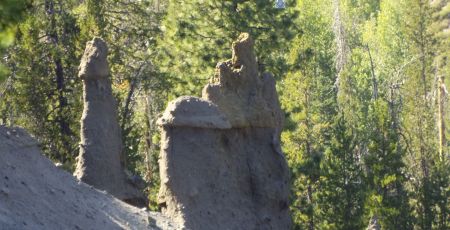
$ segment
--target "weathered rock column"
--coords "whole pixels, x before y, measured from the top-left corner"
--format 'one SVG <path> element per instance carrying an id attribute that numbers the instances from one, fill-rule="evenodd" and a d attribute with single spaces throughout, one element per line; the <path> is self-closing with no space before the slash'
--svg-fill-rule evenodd
<path id="1" fill-rule="evenodd" d="M 286 161 L 280 147 L 279 138 L 283 120 L 273 77 L 269 74 L 259 74 L 256 59 L 253 50 L 253 40 L 243 33 L 233 45 L 233 59 L 217 64 L 216 74 L 203 91 L 203 99 L 194 97 L 181 97 L 171 102 L 159 122 L 162 129 L 160 169 L 161 185 L 159 200 L 163 212 L 179 224 L 189 229 L 201 230 L 218 229 L 273 229 L 286 230 L 291 228 L 291 220 L 288 207 L 289 183 L 289 172 Z"/>
<path id="2" fill-rule="evenodd" d="M 79 76 L 83 81 L 83 89 L 84 109 L 81 121 L 81 145 L 76 170 L 74 174 L 78 179 L 99 189 L 104 190 L 118 198 L 134 205 L 141 206 L 146 204 L 145 196 L 137 189 L 133 187 L 126 175 L 121 160 L 122 144 L 120 127 L 119 127 L 117 115 L 117 104 L 112 94 L 111 83 L 109 76 L 109 67 L 107 61 L 108 48 L 105 42 L 99 38 L 94 38 L 92 41 L 88 42 L 79 67 Z"/>

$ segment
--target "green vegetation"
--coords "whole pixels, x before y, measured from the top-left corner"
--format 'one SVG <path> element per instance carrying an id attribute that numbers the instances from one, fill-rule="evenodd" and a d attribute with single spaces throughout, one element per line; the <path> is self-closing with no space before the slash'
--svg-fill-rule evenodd
<path id="1" fill-rule="evenodd" d="M 168 2 L 167 14 L 162 26 L 164 33 L 159 42 L 159 46 L 162 50 L 159 63 L 165 72 L 177 79 L 180 83 L 176 85 L 174 91 L 177 95 L 190 94 L 196 95 L 200 93 L 202 87 L 212 75 L 217 62 L 226 60 L 231 57 L 230 44 L 243 32 L 248 32 L 256 42 L 255 46 L 261 69 L 269 71 L 278 76 L 285 75 L 287 68 L 284 55 L 289 49 L 290 40 L 301 31 L 293 22 L 298 13 L 295 7 L 284 10 L 274 8 L 274 4 L 267 0 L 247 1 L 237 0 L 229 1 L 215 0 L 205 1 L 201 0 L 187 1 L 172 0 Z M 295 2 L 290 0 L 286 2 L 293 7 Z"/>
<path id="2" fill-rule="evenodd" d="M 142 175 L 148 183 L 148 193 L 154 210 L 159 181 L 158 168 L 159 135 L 155 122 L 169 100 L 181 95 L 198 95 L 204 85 L 213 74 L 216 63 L 231 58 L 230 43 L 242 32 L 249 32 L 255 40 L 260 70 L 274 73 L 286 119 L 281 141 L 292 172 L 292 191 L 291 210 L 296 229 L 365 229 L 374 218 L 383 229 L 450 229 L 450 172 L 448 132 L 449 113 L 448 99 L 450 40 L 450 3 L 446 0 L 286 0 L 286 9 L 276 9 L 272 0 L 183 1 L 179 0 L 105 0 L 99 1 L 59 0 L 9 1 L 0 2 L 0 50 L 2 54 L 0 72 L 0 124 L 24 126 L 39 139 L 45 152 L 52 160 L 63 163 L 68 170 L 72 170 L 79 148 L 79 121 L 81 114 L 81 83 L 76 71 L 86 42 L 94 36 L 101 36 L 108 42 L 110 50 L 109 59 L 114 92 L 119 102 L 120 120 L 124 143 L 124 160 L 129 170 Z"/>
<path id="3" fill-rule="evenodd" d="M 25 0 L 7 0 L 0 2 L 0 54 L 4 52 L 4 49 L 13 43 L 16 30 L 15 24 L 20 21 L 28 6 L 29 1 Z M 7 69 L 0 62 L 0 82 L 3 82 L 5 79 L 5 77 L 8 73 Z"/>

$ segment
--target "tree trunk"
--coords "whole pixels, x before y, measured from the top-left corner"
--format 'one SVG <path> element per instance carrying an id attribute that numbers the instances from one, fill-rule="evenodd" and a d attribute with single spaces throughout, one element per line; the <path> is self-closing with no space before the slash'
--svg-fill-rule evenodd
<path id="1" fill-rule="evenodd" d="M 64 148 L 68 151 L 70 151 L 71 147 L 69 142 L 67 141 L 72 133 L 70 129 L 69 124 L 65 116 L 65 109 L 67 106 L 67 100 L 64 94 L 65 88 L 64 73 L 64 69 L 61 58 L 61 57 L 56 55 L 51 58 L 53 58 L 55 77 L 56 87 L 58 106 L 57 113 L 55 121 L 59 124 L 59 133 Z M 50 22 L 50 27 L 48 32 L 49 36 L 49 39 L 53 46 L 57 48 L 59 44 L 59 36 L 56 29 L 55 6 L 55 2 L 51 0 L 45 0 L 45 10 Z M 61 162 L 65 162 L 67 160 L 67 156 L 64 156 L 59 153 L 58 157 Z"/>
<path id="2" fill-rule="evenodd" d="M 311 184 L 308 184 L 308 189 L 307 187 L 308 193 L 308 200 L 311 206 L 312 204 L 313 206 L 313 192 Z M 310 217 L 309 222 L 309 230 L 313 230 L 315 229 L 314 214 L 314 210 L 313 208 L 313 212 Z M 312 181 L 308 182 L 311 183 L 311 182 Z"/>
<path id="3" fill-rule="evenodd" d="M 445 114 L 445 102 L 447 95 L 447 91 L 444 82 L 444 78 L 440 77 L 439 81 L 438 92 L 438 117 L 439 139 L 439 156 L 441 161 L 443 160 L 445 155 L 447 143 L 446 140 L 446 135 Z"/>
<path id="4" fill-rule="evenodd" d="M 335 36 L 335 40 L 337 49 L 336 58 L 336 70 L 337 74 L 335 82 L 335 86 L 338 90 L 339 89 L 340 79 L 341 72 L 342 72 L 347 61 L 348 49 L 349 49 L 347 43 L 345 35 L 345 29 L 342 21 L 341 18 L 340 1 L 338 0 L 333 0 L 334 15 L 333 16 L 333 31 Z"/>
<path id="5" fill-rule="evenodd" d="M 146 147 L 145 158 L 145 162 L 147 169 L 145 177 L 145 181 L 149 182 L 153 181 L 153 174 L 152 155 L 154 148 L 154 146 L 152 138 L 154 129 L 153 124 L 153 115 L 152 100 L 151 96 L 146 95 L 145 100 L 145 108 L 146 118 L 145 120 L 146 124 L 145 141 Z"/>
<path id="6" fill-rule="evenodd" d="M 373 98 L 375 101 L 378 97 L 378 85 L 375 73 L 375 68 L 369 46 L 367 44 L 366 49 L 367 49 L 370 61 L 371 70 L 371 74 L 373 87 L 373 91 L 372 96 L 373 94 Z"/>

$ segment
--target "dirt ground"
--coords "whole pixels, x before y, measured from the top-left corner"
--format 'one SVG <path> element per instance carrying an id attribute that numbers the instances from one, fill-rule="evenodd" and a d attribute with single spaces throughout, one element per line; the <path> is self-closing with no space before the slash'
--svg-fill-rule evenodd
<path id="1" fill-rule="evenodd" d="M 38 143 L 21 128 L 7 128 L 0 126 L 0 229 L 4 230 L 15 229 L 84 229 L 177 229 L 172 222 L 159 213 L 149 212 L 129 205 L 102 191 L 97 190 L 88 185 L 78 181 L 70 174 L 56 167 L 50 160 L 43 156 L 38 147 Z"/>

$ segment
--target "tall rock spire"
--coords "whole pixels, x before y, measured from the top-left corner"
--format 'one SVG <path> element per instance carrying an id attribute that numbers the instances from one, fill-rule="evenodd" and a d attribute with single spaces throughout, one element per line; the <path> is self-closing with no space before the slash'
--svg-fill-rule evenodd
<path id="1" fill-rule="evenodd" d="M 107 60 L 108 50 L 106 43 L 101 38 L 95 38 L 88 43 L 79 68 L 79 76 L 83 81 L 83 92 L 84 108 L 81 120 L 81 138 L 80 151 L 74 175 L 80 180 L 98 189 L 106 191 L 114 196 L 131 204 L 138 206 L 146 206 L 146 201 L 145 196 L 137 189 L 132 186 L 131 182 L 127 176 L 121 163 L 122 144 L 121 133 L 117 116 L 117 104 L 112 94 L 111 83 L 109 76 L 109 69 Z"/>

